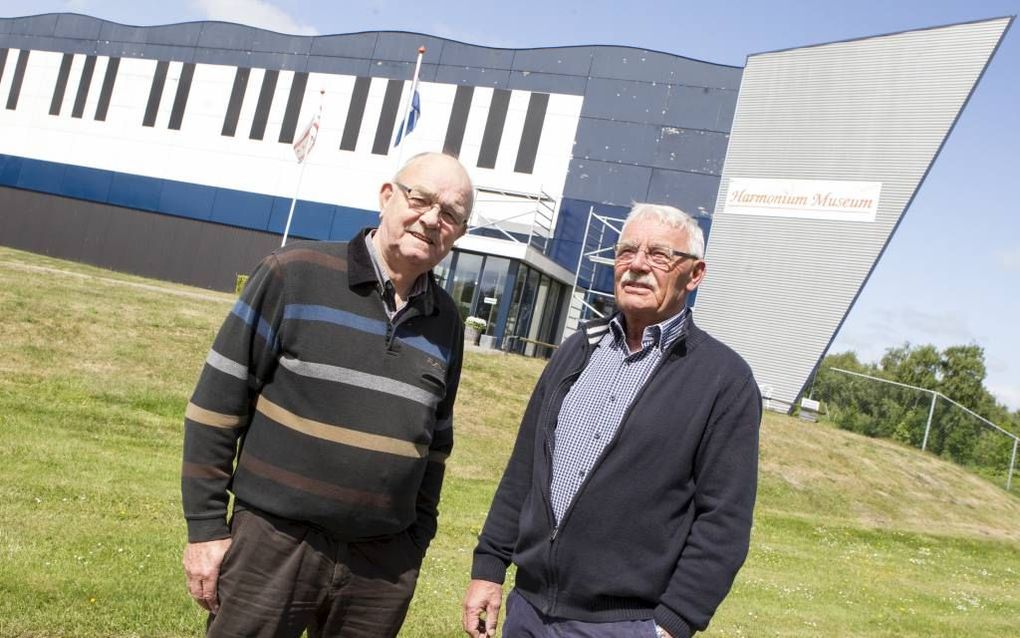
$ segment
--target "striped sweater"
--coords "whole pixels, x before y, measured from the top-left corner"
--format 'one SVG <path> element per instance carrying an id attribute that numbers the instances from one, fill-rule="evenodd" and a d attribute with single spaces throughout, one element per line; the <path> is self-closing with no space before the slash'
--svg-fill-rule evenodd
<path id="1" fill-rule="evenodd" d="M 182 477 L 183 505 L 191 543 L 228 537 L 227 513 L 228 489 L 236 495 L 238 507 L 249 506 L 275 515 L 321 527 L 340 540 L 357 540 L 407 531 L 423 551 L 434 536 L 445 461 L 452 448 L 452 411 L 461 369 L 463 327 L 453 300 L 428 276 L 428 286 L 393 323 L 388 318 L 364 238 L 367 229 L 349 243 L 297 242 L 274 252 L 257 267 L 215 339 L 186 412 Z"/>

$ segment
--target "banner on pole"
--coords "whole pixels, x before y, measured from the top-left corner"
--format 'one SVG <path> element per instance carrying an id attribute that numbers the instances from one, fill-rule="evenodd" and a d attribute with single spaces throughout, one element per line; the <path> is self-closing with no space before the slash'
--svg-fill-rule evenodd
<path id="1" fill-rule="evenodd" d="M 293 144 L 293 148 L 299 164 L 303 162 L 314 146 L 319 129 L 320 121 L 320 114 L 317 114 L 309 123 L 300 136 Z"/>
<path id="2" fill-rule="evenodd" d="M 415 88 L 412 99 L 410 112 L 407 118 L 406 134 L 410 134 L 414 130 L 421 113 L 419 92 Z M 399 145 L 404 135 L 404 126 L 402 122 L 398 131 L 394 145 L 395 146 Z"/>

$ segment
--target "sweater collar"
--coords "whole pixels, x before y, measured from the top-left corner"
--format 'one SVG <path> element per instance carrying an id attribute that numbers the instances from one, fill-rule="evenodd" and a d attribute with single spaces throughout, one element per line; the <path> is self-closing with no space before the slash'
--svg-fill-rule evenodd
<path id="1" fill-rule="evenodd" d="M 362 228 L 348 243 L 348 279 L 349 287 L 353 290 L 369 285 L 378 288 L 381 284 L 366 243 L 373 228 Z M 438 287 L 430 270 L 425 276 L 427 288 L 424 293 L 416 296 L 409 301 L 414 306 L 418 306 L 422 314 L 429 315 L 433 314 L 436 308 L 436 296 L 438 292 Z"/>

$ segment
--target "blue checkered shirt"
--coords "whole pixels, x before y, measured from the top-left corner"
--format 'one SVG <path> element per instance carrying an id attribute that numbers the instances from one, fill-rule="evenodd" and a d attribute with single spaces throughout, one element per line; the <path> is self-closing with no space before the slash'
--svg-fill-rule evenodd
<path id="1" fill-rule="evenodd" d="M 636 396 L 660 361 L 663 355 L 684 332 L 690 311 L 686 308 L 676 315 L 658 324 L 646 327 L 643 333 L 641 350 L 630 354 L 626 341 L 622 315 L 617 314 L 610 321 L 610 328 L 596 345 L 588 363 L 562 403 L 556 426 L 551 485 L 552 506 L 558 525 L 572 500 L 608 444 L 614 437 L 625 414 Z"/>

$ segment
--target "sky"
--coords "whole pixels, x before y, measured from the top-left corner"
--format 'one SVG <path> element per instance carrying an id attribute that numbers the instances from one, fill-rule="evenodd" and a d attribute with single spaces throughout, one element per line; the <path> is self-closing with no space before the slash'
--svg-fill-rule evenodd
<path id="1" fill-rule="evenodd" d="M 309 35 L 385 30 L 418 32 L 487 46 L 516 48 L 597 44 L 616 44 L 656 50 L 711 62 L 743 66 L 751 54 L 1020 13 L 1020 0 L 715 0 L 685 1 L 600 0 L 572 1 L 398 0 L 163 0 L 155 4 L 133 0 L 0 0 L 0 17 L 56 12 L 76 12 L 137 26 L 213 19 L 243 23 L 282 32 Z M 1014 196 L 1020 177 L 1020 26 L 1012 25 L 887 248 L 836 337 L 829 353 L 854 350 L 862 361 L 877 361 L 887 348 L 906 344 L 947 346 L 976 344 L 984 348 L 987 369 L 986 386 L 998 400 L 1014 410 L 1020 409 L 1020 269 L 1020 197 Z"/>

